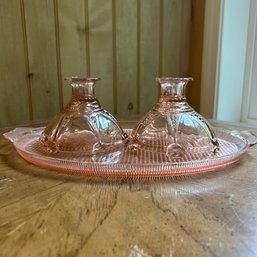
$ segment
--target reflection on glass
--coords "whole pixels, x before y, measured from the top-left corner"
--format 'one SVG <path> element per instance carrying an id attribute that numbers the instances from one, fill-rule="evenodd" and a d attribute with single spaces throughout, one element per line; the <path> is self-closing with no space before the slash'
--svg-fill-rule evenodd
<path id="1" fill-rule="evenodd" d="M 143 119 L 132 132 L 130 139 L 131 147 L 135 149 L 142 148 L 157 151 L 155 150 L 163 151 L 168 155 L 181 155 L 185 151 L 216 152 L 219 148 L 219 143 L 213 131 L 207 121 L 191 107 L 188 104 L 185 95 L 185 87 L 192 78 L 166 78 L 156 78 L 161 87 L 161 95 L 159 101 L 154 107 Z"/>
<path id="2" fill-rule="evenodd" d="M 72 87 L 72 98 L 63 111 L 58 114 L 47 126 L 40 137 L 40 141 L 48 151 L 53 152 L 73 151 L 82 152 L 89 155 L 103 151 L 107 151 L 120 145 L 127 140 L 127 135 L 117 123 L 116 119 L 112 115 L 102 108 L 94 93 L 94 85 L 98 78 L 85 78 L 71 77 L 66 79 Z"/>

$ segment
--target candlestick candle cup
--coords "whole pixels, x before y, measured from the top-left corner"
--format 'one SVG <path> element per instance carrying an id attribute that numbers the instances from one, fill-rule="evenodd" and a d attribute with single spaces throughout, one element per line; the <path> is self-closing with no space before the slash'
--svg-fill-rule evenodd
<path id="1" fill-rule="evenodd" d="M 128 136 L 118 124 L 115 118 L 101 106 L 95 95 L 94 87 L 95 83 L 100 78 L 88 78 L 71 77 L 64 79 L 69 82 L 72 88 L 72 96 L 69 102 L 66 106 L 63 111 L 56 115 L 54 119 L 49 122 L 42 134 L 39 140 L 48 151 L 53 153 L 64 152 L 72 152 L 83 153 L 86 155 L 90 155 L 111 150 L 122 145 L 123 143 L 127 141 Z"/>
<path id="2" fill-rule="evenodd" d="M 158 102 L 151 111 L 147 113 L 144 117 L 133 130 L 131 134 L 129 147 L 135 150 L 140 148 L 149 151 L 163 151 L 168 155 L 179 155 L 186 151 L 201 152 L 209 152 L 211 153 L 219 151 L 219 142 L 207 120 L 198 113 L 189 105 L 185 96 L 185 89 L 188 82 L 192 80 L 192 78 L 180 78 L 166 77 L 156 79 L 161 88 L 161 95 Z"/>

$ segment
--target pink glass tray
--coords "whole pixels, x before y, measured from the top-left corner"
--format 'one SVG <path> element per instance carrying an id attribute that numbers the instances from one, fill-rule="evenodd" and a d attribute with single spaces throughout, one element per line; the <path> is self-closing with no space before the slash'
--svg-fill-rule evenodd
<path id="1" fill-rule="evenodd" d="M 61 152 L 61 153 L 50 154 L 43 148 L 39 142 L 39 138 L 44 128 L 17 128 L 3 135 L 12 141 L 18 153 L 27 161 L 41 167 L 64 172 L 94 176 L 112 176 L 135 177 L 170 176 L 190 174 L 212 171 L 223 168 L 238 161 L 248 148 L 248 141 L 239 135 L 234 135 L 229 131 L 221 129 L 214 129 L 220 143 L 220 151 L 217 153 L 209 153 L 188 151 L 183 154 L 168 156 L 162 152 L 153 152 L 142 149 L 136 153 L 130 150 L 126 147 L 122 147 L 114 151 L 99 155 L 91 156 L 86 156 L 80 153 Z M 129 134 L 132 130 L 125 130 Z"/>

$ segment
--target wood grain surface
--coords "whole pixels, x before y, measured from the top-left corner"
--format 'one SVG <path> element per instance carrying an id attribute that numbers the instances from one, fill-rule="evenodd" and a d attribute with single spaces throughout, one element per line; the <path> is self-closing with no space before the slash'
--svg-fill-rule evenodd
<path id="1" fill-rule="evenodd" d="M 29 103 L 30 93 L 27 76 L 26 64 L 26 59 L 24 55 L 24 49 L 23 42 L 24 40 L 23 25 L 21 17 L 21 11 L 16 0 L 3 0 L 0 4 L 0 26 L 1 30 L 0 45 L 0 126 L 4 124 L 16 124 L 32 118 L 32 110 Z"/>
<path id="2" fill-rule="evenodd" d="M 24 10 L 26 26 L 27 44 L 29 51 L 28 55 L 29 71 L 29 77 L 31 89 L 31 100 L 33 108 L 33 119 L 46 119 L 55 115 L 60 110 L 58 84 L 56 53 L 56 43 L 54 17 L 54 8 L 52 4 L 52 0 L 41 1 L 37 0 L 26 0 L 24 3 Z"/>
<path id="3" fill-rule="evenodd" d="M 96 94 L 103 106 L 109 111 L 126 119 L 130 118 L 135 115 L 142 115 L 152 108 L 159 96 L 159 87 L 155 81 L 155 77 L 164 76 L 196 76 L 196 86 L 190 86 L 187 96 L 192 101 L 194 109 L 198 107 L 200 100 L 199 87 L 200 89 L 201 53 L 202 18 L 204 14 L 204 1 L 185 0 L 46 0 L 0 0 L 0 26 L 1 30 L 0 47 L 0 127 L 15 124 L 22 124 L 31 120 L 40 120 L 51 119 L 69 101 L 71 94 L 71 88 L 62 80 L 68 76 L 90 76 L 103 78 L 96 84 Z"/>
<path id="4" fill-rule="evenodd" d="M 42 257 L 53 256 L 119 256 L 140 257 L 209 256 L 257 256 L 257 147 L 250 148 L 237 165 L 219 171 L 191 176 L 178 177 L 162 179 L 122 179 L 73 176 L 39 168 L 27 162 L 20 158 L 11 143 L 1 136 L 0 141 L 0 257 L 26 256 L 38 256 Z"/>

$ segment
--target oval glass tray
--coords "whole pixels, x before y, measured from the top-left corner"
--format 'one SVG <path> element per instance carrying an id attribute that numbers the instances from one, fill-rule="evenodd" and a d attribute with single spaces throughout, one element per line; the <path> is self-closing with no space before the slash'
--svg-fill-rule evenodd
<path id="1" fill-rule="evenodd" d="M 220 169 L 237 162 L 248 147 L 248 141 L 239 135 L 234 135 L 229 131 L 221 129 L 214 129 L 216 135 L 219 139 L 220 145 L 220 150 L 216 153 L 209 153 L 188 151 L 181 154 L 169 156 L 162 152 L 153 152 L 145 150 L 138 150 L 136 153 L 127 147 L 123 147 L 119 148 L 114 151 L 92 156 L 86 156 L 81 153 L 77 153 L 63 152 L 52 154 L 46 151 L 39 142 L 39 138 L 44 128 L 17 128 L 3 135 L 11 141 L 12 141 L 18 153 L 27 161 L 41 167 L 70 173 L 99 176 L 122 176 L 126 177 L 157 176 L 169 176 L 191 174 L 216 170 Z M 128 134 L 132 130 L 126 130 Z"/>

